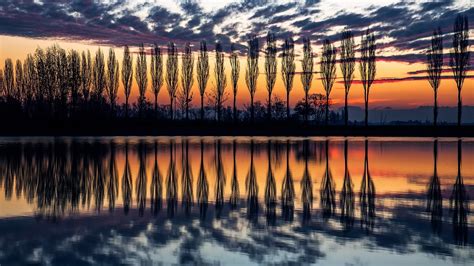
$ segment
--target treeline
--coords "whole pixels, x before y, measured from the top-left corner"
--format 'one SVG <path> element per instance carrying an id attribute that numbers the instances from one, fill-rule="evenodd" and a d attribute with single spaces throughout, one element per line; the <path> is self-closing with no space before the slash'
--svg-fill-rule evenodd
<path id="1" fill-rule="evenodd" d="M 320 69 L 315 68 L 316 57 L 310 38 L 303 38 L 303 54 L 300 77 L 305 96 L 291 110 L 290 97 L 296 73 L 295 45 L 292 38 L 286 38 L 280 48 L 281 66 L 277 66 L 277 41 L 273 33 L 268 33 L 262 50 L 257 36 L 248 38 L 244 78 L 251 102 L 240 111 L 237 107 L 236 95 L 239 89 L 238 82 L 241 72 L 240 60 L 235 45 L 230 46 L 230 53 L 226 54 L 221 44 L 217 42 L 214 51 L 209 50 L 205 41 L 200 42 L 196 61 L 190 43 L 186 43 L 180 57 L 176 46 L 173 42 L 167 43 L 166 54 L 157 44 L 148 49 L 141 43 L 136 58 L 125 45 L 121 67 L 114 50 L 110 48 L 106 56 L 100 48 L 93 55 L 88 51 L 65 50 L 56 45 L 44 49 L 38 48 L 34 54 L 28 54 L 25 61 L 6 59 L 4 67 L 0 72 L 1 112 L 11 118 L 42 119 L 117 119 L 121 118 L 179 120 L 206 120 L 213 119 L 217 121 L 300 120 L 310 123 L 348 123 L 348 97 L 355 75 L 357 63 L 364 94 L 365 124 L 368 125 L 369 96 L 376 74 L 376 35 L 368 30 L 362 34 L 360 45 L 355 45 L 354 34 L 349 30 L 344 30 L 341 34 L 339 49 L 327 39 L 323 41 L 322 53 L 319 57 Z M 462 107 L 461 92 L 469 63 L 468 38 L 468 21 L 466 16 L 458 15 L 454 24 L 453 44 L 450 55 L 450 65 L 458 91 L 458 125 L 461 125 L 461 111 Z M 433 34 L 431 45 L 427 51 L 427 70 L 430 83 L 434 90 L 434 124 L 437 124 L 437 94 L 443 69 L 443 35 L 438 28 Z M 344 112 L 340 114 L 330 111 L 331 93 L 336 77 L 337 61 L 340 68 L 345 91 L 344 98 Z M 260 73 L 259 62 L 261 51 L 264 55 L 265 88 L 268 96 L 265 103 L 254 100 L 257 89 L 257 81 Z M 319 72 L 325 94 L 310 94 L 314 75 Z M 283 100 L 273 94 L 276 80 L 279 75 L 282 79 L 287 99 Z M 191 106 L 194 81 L 199 89 L 200 110 Z M 161 105 L 158 101 L 158 94 L 164 86 L 169 94 L 169 103 Z M 138 100 L 131 105 L 130 100 L 133 79 L 138 86 Z M 117 104 L 120 82 L 123 87 L 124 105 Z M 211 72 L 209 53 L 214 53 L 214 67 Z M 230 77 L 227 76 L 225 61 L 230 63 Z M 146 93 L 150 88 L 153 98 L 147 100 Z M 215 81 L 210 87 L 208 80 L 212 74 Z M 232 96 L 232 106 L 224 106 Z M 151 55 L 151 63 L 147 63 L 147 54 Z"/>

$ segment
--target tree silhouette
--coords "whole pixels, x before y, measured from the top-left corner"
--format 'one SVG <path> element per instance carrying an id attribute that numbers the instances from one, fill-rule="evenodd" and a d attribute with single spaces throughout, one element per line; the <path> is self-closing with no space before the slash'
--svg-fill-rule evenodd
<path id="1" fill-rule="evenodd" d="M 331 44 L 329 40 L 326 39 L 323 44 L 323 48 L 320 65 L 321 65 L 321 70 L 320 72 L 321 78 L 326 95 L 326 103 L 325 122 L 328 126 L 329 118 L 329 101 L 330 95 L 334 82 L 336 78 L 336 48 Z"/>
<path id="2" fill-rule="evenodd" d="M 250 94 L 251 102 L 251 121 L 254 122 L 255 113 L 254 112 L 254 97 L 257 87 L 257 82 L 259 71 L 258 61 L 259 55 L 259 44 L 257 36 L 251 36 L 248 41 L 247 61 L 247 66 L 245 80 Z"/>
<path id="3" fill-rule="evenodd" d="M 282 49 L 282 68 L 281 70 L 283 83 L 286 90 L 287 110 L 287 119 L 290 120 L 290 105 L 289 101 L 290 93 L 292 89 L 295 72 L 295 65 L 294 58 L 295 60 L 294 51 L 294 43 L 292 38 L 289 38 L 284 41 Z"/>
<path id="4" fill-rule="evenodd" d="M 265 64 L 266 83 L 266 87 L 268 94 L 268 111 L 267 109 L 268 115 L 268 119 L 271 120 L 272 116 L 272 108 L 271 99 L 273 90 L 275 85 L 277 72 L 277 65 L 276 56 L 277 50 L 276 45 L 276 41 L 275 37 L 273 33 L 268 33 L 267 36 L 266 41 Z"/>
<path id="5" fill-rule="evenodd" d="M 370 89 L 373 82 L 375 78 L 376 72 L 376 57 L 375 53 L 376 49 L 375 39 L 375 35 L 368 30 L 361 36 L 361 55 L 359 67 L 361 77 L 361 81 L 363 86 L 364 92 L 365 114 L 365 125 L 368 126 L 368 106 Z"/>
<path id="6" fill-rule="evenodd" d="M 152 50 L 151 63 L 150 70 L 151 72 L 152 88 L 154 96 L 154 107 L 155 117 L 158 117 L 158 95 L 160 91 L 163 84 L 163 60 L 162 56 L 161 51 L 158 45 L 157 46 L 156 42 Z"/>
<path id="7" fill-rule="evenodd" d="M 147 67 L 146 54 L 145 49 L 143 43 L 142 43 L 139 48 L 139 53 L 137 59 L 135 74 L 135 79 L 136 79 L 139 91 L 138 104 L 140 117 L 143 116 L 144 109 L 146 104 L 146 97 L 145 95 L 147 87 L 148 80 L 147 71 Z"/>
<path id="8" fill-rule="evenodd" d="M 3 71 L 4 70 L 0 69 L 0 94 L 2 94 L 3 96 L 4 92 L 4 81 L 5 83 L 4 76 Z"/>
<path id="9" fill-rule="evenodd" d="M 168 42 L 168 55 L 166 65 L 167 70 L 166 75 L 166 80 L 168 92 L 170 99 L 170 119 L 174 120 L 173 110 L 173 106 L 174 100 L 176 96 L 178 81 L 178 55 L 176 45 L 172 42 Z"/>
<path id="10" fill-rule="evenodd" d="M 12 97 L 13 92 L 14 88 L 14 72 L 12 59 L 8 58 L 5 60 L 4 73 L 4 82 L 3 80 L 4 86 L 3 84 L 4 91 L 4 95 L 8 98 Z"/>
<path id="11" fill-rule="evenodd" d="M 129 98 L 131 91 L 132 82 L 133 70 L 132 66 L 133 64 L 133 57 L 130 53 L 128 45 L 127 44 L 124 48 L 124 55 L 122 65 L 122 83 L 124 88 L 125 100 L 125 114 L 128 119 L 129 111 Z"/>
<path id="12" fill-rule="evenodd" d="M 72 113 L 76 112 L 77 107 L 79 99 L 81 82 L 81 71 L 80 66 L 81 68 L 80 56 L 78 52 L 74 50 L 71 50 L 68 55 L 68 74 L 69 84 L 71 91 L 71 101 Z M 30 86 L 32 81 L 25 82 L 24 86 Z M 25 62 L 25 75 L 28 69 L 26 64 L 28 60 L 28 58 Z M 31 87 L 27 88 L 30 92 Z M 117 71 L 118 69 L 118 62 L 117 64 Z M 118 80 L 118 74 L 117 77 Z"/>
<path id="13" fill-rule="evenodd" d="M 21 61 L 22 60 L 17 59 L 15 67 L 15 89 L 14 98 L 18 101 L 20 102 L 21 100 L 21 96 L 23 93 L 24 84 L 23 83 L 23 67 Z"/>
<path id="14" fill-rule="evenodd" d="M 344 102 L 344 115 L 345 125 L 348 126 L 348 97 L 351 85 L 354 77 L 355 63 L 355 49 L 354 38 L 352 32 L 348 30 L 344 30 L 342 33 L 340 53 L 340 67 L 342 74 L 344 82 L 345 95 Z"/>
<path id="15" fill-rule="evenodd" d="M 431 40 L 431 45 L 427 53 L 427 70 L 428 74 L 429 82 L 434 92 L 433 124 L 436 126 L 437 125 L 438 109 L 437 97 L 438 93 L 438 89 L 440 85 L 441 80 L 441 76 L 443 64 L 443 42 L 441 30 L 438 26 L 438 29 L 434 31 Z"/>
<path id="16" fill-rule="evenodd" d="M 309 91 L 311 87 L 313 76 L 313 70 L 314 64 L 313 59 L 314 57 L 311 46 L 311 42 L 309 38 L 303 38 L 303 59 L 301 63 L 302 67 L 301 81 L 303 86 L 303 88 L 305 95 L 305 116 L 304 118 L 306 122 L 308 122 L 309 106 Z"/>
<path id="17" fill-rule="evenodd" d="M 192 99 L 192 94 L 191 90 L 194 82 L 193 76 L 194 70 L 194 58 L 192 54 L 191 47 L 190 43 L 186 43 L 184 53 L 182 57 L 182 79 L 181 79 L 185 108 L 186 116 L 186 120 L 190 119 L 189 118 L 189 106 Z"/>
<path id="18" fill-rule="evenodd" d="M 237 120 L 237 115 L 236 98 L 238 90 L 238 82 L 240 71 L 240 61 L 239 61 L 237 52 L 233 43 L 231 46 L 231 52 L 229 60 L 230 60 L 231 70 L 231 80 L 233 92 L 233 119 L 235 123 Z"/>
<path id="19" fill-rule="evenodd" d="M 209 60 L 206 42 L 201 40 L 199 54 L 198 53 L 197 71 L 197 77 L 199 89 L 201 100 L 201 110 L 200 112 L 202 121 L 204 118 L 204 97 L 209 77 Z"/>
<path id="20" fill-rule="evenodd" d="M 224 59 L 224 55 L 223 53 L 221 44 L 217 41 L 215 48 L 215 54 L 216 60 L 214 72 L 215 72 L 216 90 L 216 98 L 217 116 L 217 120 L 220 121 L 221 119 L 221 111 L 224 99 L 225 88 L 227 84 L 227 80 L 225 70 Z"/>
<path id="21" fill-rule="evenodd" d="M 93 95 L 94 99 L 99 106 L 103 103 L 103 93 L 106 87 L 106 83 L 105 64 L 104 56 L 100 48 L 99 48 L 96 53 L 94 61 L 92 75 L 93 79 L 94 91 Z"/>
<path id="22" fill-rule="evenodd" d="M 57 116 L 63 118 L 67 116 L 67 103 L 69 95 L 68 73 L 67 56 L 66 51 L 58 46 L 57 49 L 56 59 L 56 63 L 55 67 L 57 76 L 56 77 L 56 84 L 57 88 L 56 93 L 57 101 L 59 106 L 55 109 Z"/>
<path id="23" fill-rule="evenodd" d="M 38 81 L 37 71 L 36 69 L 34 57 L 30 54 L 28 54 L 26 60 L 25 60 L 23 69 L 24 75 L 25 99 L 25 106 L 27 117 L 31 119 L 33 112 L 32 107 L 34 99 L 37 95 Z M 0 79 L 0 94 L 2 91 L 2 79 Z M 80 82 L 80 76 L 79 79 Z M 3 76 L 3 71 L 2 74 Z"/>
<path id="24" fill-rule="evenodd" d="M 469 65 L 469 61 L 470 53 L 468 49 L 469 45 L 469 33 L 468 20 L 467 16 L 461 15 L 457 15 L 454 25 L 453 41 L 452 45 L 453 47 L 450 54 L 450 64 L 456 84 L 458 92 L 458 114 L 457 125 L 460 126 L 462 121 L 462 99 L 461 92 L 463 85 L 465 79 L 467 74 L 467 69 Z"/>
<path id="25" fill-rule="evenodd" d="M 85 103 L 87 103 L 89 99 L 91 89 L 92 75 L 91 73 L 92 69 L 92 62 L 91 55 L 89 50 L 87 50 L 87 55 L 85 51 L 82 52 L 81 63 L 81 90 L 83 99 Z M 40 75 L 39 71 L 38 73 L 37 72 L 38 76 Z"/>
<path id="26" fill-rule="evenodd" d="M 119 64 L 117 59 L 116 58 L 114 50 L 110 47 L 109 54 L 107 64 L 107 93 L 109 98 L 109 102 L 111 106 L 112 115 L 113 114 L 115 114 L 115 108 L 117 97 L 119 82 Z"/>

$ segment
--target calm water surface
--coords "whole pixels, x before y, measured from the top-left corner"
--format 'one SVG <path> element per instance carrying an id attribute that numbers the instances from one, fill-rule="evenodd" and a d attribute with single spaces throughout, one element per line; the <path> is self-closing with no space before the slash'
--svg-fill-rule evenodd
<path id="1" fill-rule="evenodd" d="M 372 138 L 327 138 L 165 137 L 116 137 L 108 138 L 0 138 L 0 265 L 35 263 L 64 265 L 77 264 L 181 264 L 262 264 L 281 263 L 349 265 L 472 265 L 474 261 L 472 204 L 468 200 L 474 196 L 474 139 Z"/>

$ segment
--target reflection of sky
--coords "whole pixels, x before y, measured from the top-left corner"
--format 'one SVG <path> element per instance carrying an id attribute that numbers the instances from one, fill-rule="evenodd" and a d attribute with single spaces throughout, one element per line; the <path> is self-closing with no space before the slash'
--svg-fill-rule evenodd
<path id="1" fill-rule="evenodd" d="M 465 213 L 460 215 L 466 219 L 465 227 L 456 227 L 453 210 L 450 203 L 457 171 L 457 142 L 452 139 L 441 139 L 438 144 L 438 171 L 442 201 L 442 218 L 435 231 L 431 214 L 426 211 L 427 186 L 433 179 L 433 142 L 429 139 L 396 139 L 370 138 L 368 148 L 368 161 L 370 174 L 375 186 L 373 217 L 362 212 L 362 201 L 359 197 L 365 152 L 363 139 L 350 139 L 348 159 L 354 194 L 354 222 L 351 227 L 342 221 L 339 202 L 344 175 L 344 143 L 342 138 L 330 139 L 327 152 L 325 139 L 315 138 L 308 141 L 298 138 L 271 138 L 270 163 L 276 179 L 277 202 L 274 222 L 268 214 L 264 196 L 268 163 L 268 138 L 253 138 L 253 155 L 259 195 L 258 213 L 250 213 L 246 200 L 245 179 L 249 172 L 251 142 L 244 138 L 236 138 L 236 159 L 241 200 L 236 210 L 232 210 L 228 204 L 233 166 L 233 138 L 221 138 L 222 169 L 226 179 L 223 208 L 219 212 L 214 205 L 216 184 L 216 146 L 213 138 L 203 138 L 205 166 L 209 183 L 209 205 L 204 217 L 200 212 L 200 203 L 194 202 L 188 214 L 180 201 L 177 205 L 178 210 L 172 218 L 163 201 L 163 208 L 156 217 L 151 215 L 150 203 L 155 141 L 158 148 L 157 162 L 162 176 L 164 199 L 169 161 L 169 142 L 173 139 L 178 181 L 178 201 L 182 198 L 183 151 L 187 140 L 195 196 L 200 163 L 200 138 L 159 138 L 88 138 L 55 140 L 47 138 L 3 140 L 0 144 L 0 189 L 0 263 L 39 261 L 58 264 L 83 263 L 115 264 L 122 261 L 132 264 L 157 260 L 172 263 L 207 263 L 230 262 L 237 264 L 284 262 L 337 264 L 352 263 L 357 265 L 397 263 L 437 265 L 456 262 L 467 263 L 472 262 L 472 215 Z M 321 184 L 326 164 L 326 151 L 329 156 L 329 165 L 335 185 L 336 207 L 331 216 L 323 219 Z M 282 184 L 286 170 L 287 149 L 295 190 L 295 212 L 291 214 L 293 222 L 287 222 L 281 202 Z M 301 183 L 306 161 L 312 180 L 314 198 L 310 221 L 303 220 L 301 198 Z M 132 172 L 132 209 L 128 215 L 123 213 L 122 188 L 122 177 L 125 161 L 125 139 L 128 143 L 128 154 Z M 472 160 L 472 140 L 464 139 L 462 143 L 462 187 L 472 199 L 473 166 L 467 163 Z M 83 171 L 83 159 L 89 156 L 94 159 L 90 161 L 92 182 L 89 193 L 76 186 L 86 179 L 71 179 L 73 162 Z M 137 184 L 140 161 L 146 158 L 146 206 L 141 217 L 137 205 Z M 109 163 L 112 157 L 118 167 L 118 191 L 113 208 L 109 211 Z M 85 197 L 91 192 L 90 204 L 75 206 L 73 197 Z M 103 180 L 97 179 L 98 165 L 103 167 Z M 453 202 L 461 206 L 473 205 L 463 199 Z M 97 194 L 103 196 L 101 207 L 95 206 Z M 115 143 L 115 156 L 111 157 L 111 143 Z M 54 172 L 42 172 L 49 165 Z M 466 232 L 466 243 L 460 240 Z M 79 153 L 72 152 L 71 143 Z"/>
<path id="2" fill-rule="evenodd" d="M 236 264 L 284 262 L 333 264 L 340 265 L 346 263 L 377 265 L 398 265 L 402 262 L 423 265 L 446 265 L 454 262 L 469 263 L 473 260 L 471 247 L 460 247 L 452 244 L 450 225 L 446 224 L 443 233 L 438 236 L 431 234 L 428 220 L 417 216 L 423 209 L 406 207 L 390 210 L 394 217 L 387 219 L 377 218 L 376 229 L 372 232 L 367 232 L 359 227 L 357 222 L 352 230 L 346 231 L 337 227 L 338 219 L 331 219 L 326 222 L 321 221 L 319 213 L 309 224 L 301 225 L 299 212 L 294 222 L 290 224 L 279 221 L 276 226 L 267 228 L 264 215 L 260 217 L 258 223 L 249 223 L 246 217 L 245 208 L 232 212 L 225 212 L 220 220 L 213 219 L 213 207 L 209 207 L 206 221 L 199 220 L 199 213 L 194 212 L 188 216 L 181 214 L 170 220 L 166 218 L 166 210 L 154 218 L 148 212 L 140 218 L 136 210 L 132 210 L 127 217 L 120 211 L 98 215 L 88 214 L 64 219 L 55 222 L 27 217 L 19 217 L 0 220 L 0 245 L 2 252 L 0 256 L 0 263 L 35 261 L 49 261 L 53 263 L 84 263 L 115 264 L 121 261 L 132 264 L 156 261 L 167 263 L 201 263 L 230 262 Z"/>

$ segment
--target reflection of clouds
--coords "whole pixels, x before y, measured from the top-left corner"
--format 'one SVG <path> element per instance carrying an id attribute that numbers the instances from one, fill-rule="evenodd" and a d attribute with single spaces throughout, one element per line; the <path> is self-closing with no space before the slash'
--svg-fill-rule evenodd
<path id="1" fill-rule="evenodd" d="M 19 217 L 0 220 L 0 264 L 26 260 L 29 254 L 36 254 L 42 260 L 48 260 L 57 264 L 78 263 L 115 264 L 125 257 L 130 264 L 162 259 L 177 263 L 213 263 L 211 252 L 221 249 L 257 263 L 286 262 L 317 262 L 331 256 L 330 244 L 355 245 L 362 251 L 373 250 L 387 250 L 396 254 L 433 254 L 440 258 L 452 257 L 461 260 L 472 260 L 470 253 L 459 255 L 457 244 L 464 244 L 469 252 L 473 248 L 468 239 L 473 239 L 469 224 L 469 205 L 467 193 L 471 188 L 465 185 L 461 172 L 460 141 L 458 148 L 458 173 L 453 186 L 449 186 L 451 194 L 450 212 L 436 212 L 442 201 L 437 179 L 426 180 L 427 191 L 380 195 L 375 199 L 375 183 L 370 174 L 369 157 L 366 141 L 363 178 L 350 175 L 348 170 L 336 174 L 344 174 L 341 191 L 336 194 L 336 184 L 332 181 L 331 167 L 338 164 L 328 157 L 327 143 L 316 158 L 325 158 L 326 168 L 321 184 L 320 207 L 312 208 L 312 181 L 306 155 L 311 149 L 303 142 L 302 158 L 305 162 L 300 182 L 294 182 L 290 169 L 294 169 L 288 158 L 292 147 L 298 147 L 298 141 L 286 142 L 285 157 L 280 157 L 287 168 L 278 183 L 272 170 L 277 162 L 271 159 L 265 162 L 263 175 L 257 174 L 254 155 L 258 149 L 269 158 L 274 158 L 274 143 L 251 141 L 241 148 L 249 152 L 250 164 L 247 175 L 245 197 L 240 199 L 236 166 L 224 167 L 226 146 L 231 157 L 235 159 L 236 142 L 222 141 L 222 155 L 220 144 L 216 142 L 213 166 L 223 178 L 232 169 L 232 181 L 220 184 L 231 188 L 231 198 L 223 198 L 216 184 L 216 203 L 208 203 L 209 186 L 203 160 L 204 149 L 194 148 L 203 153 L 196 163 L 200 168 L 196 188 L 197 204 L 178 208 L 178 180 L 186 184 L 186 171 L 177 174 L 192 161 L 186 142 L 177 142 L 184 145 L 183 164 L 176 163 L 176 144 L 174 139 L 162 149 L 169 153 L 169 166 L 159 164 L 156 142 L 139 142 L 124 145 L 122 154 L 116 153 L 114 142 L 92 143 L 73 142 L 69 147 L 60 141 L 53 143 L 13 143 L 0 146 L 0 181 L 4 193 L 23 197 L 36 206 L 37 219 Z M 99 212 L 101 205 L 115 202 L 117 173 L 116 166 L 124 154 L 121 188 L 125 213 L 117 212 Z M 137 153 L 138 162 L 136 183 L 132 184 L 129 156 L 129 150 Z M 433 234 L 431 226 L 434 214 L 440 223 L 445 223 L 443 230 Z M 150 157 L 151 183 L 146 183 L 145 159 Z M 265 196 L 261 202 L 258 193 L 258 181 L 263 178 Z M 82 212 L 81 207 L 92 206 L 97 215 Z M 183 187 L 182 203 L 193 199 Z M 360 188 L 360 197 L 355 197 L 352 181 Z M 277 183 L 282 186 L 281 201 L 277 200 Z M 168 173 L 162 182 L 159 167 Z M 136 193 L 138 205 L 132 204 L 132 195 Z M 166 193 L 166 201 L 162 204 L 162 193 Z M 436 159 L 433 170 L 436 176 Z M 345 152 L 345 162 L 350 159 Z M 328 216 L 327 202 L 331 208 Z M 151 212 L 144 212 L 149 205 Z M 384 147 L 384 153 L 392 147 Z"/>
<path id="2" fill-rule="evenodd" d="M 5 35 L 38 38 L 46 38 L 50 37 L 73 40 L 89 40 L 96 43 L 117 46 L 126 44 L 151 43 L 158 42 L 161 46 L 171 40 L 181 44 L 188 42 L 196 43 L 202 40 L 213 42 L 218 39 L 225 47 L 229 47 L 231 42 L 236 42 L 238 48 L 243 50 L 248 34 L 263 36 L 271 29 L 281 38 L 295 37 L 305 35 L 318 42 L 327 37 L 331 40 L 338 40 L 341 28 L 350 27 L 357 35 L 370 26 L 383 42 L 379 47 L 393 54 L 389 59 L 412 63 L 421 61 L 425 59 L 421 52 L 429 45 L 429 38 L 433 25 L 433 14 L 436 14 L 436 25 L 443 25 L 443 32 L 449 32 L 456 14 L 462 12 L 472 17 L 474 10 L 468 3 L 453 1 L 419 2 L 391 1 L 364 3 L 368 1 L 351 2 L 317 1 L 293 1 L 289 3 L 280 1 L 236 1 L 230 2 L 214 1 L 220 5 L 208 4 L 209 1 L 163 1 L 157 2 L 129 1 L 45 1 L 41 4 L 29 1 L 4 0 L 0 4 L 0 34 Z"/>
<path id="3" fill-rule="evenodd" d="M 401 254 L 410 254 L 416 252 L 435 254 L 441 257 L 459 255 L 450 234 L 432 235 L 428 220 L 420 219 L 416 214 L 424 211 L 422 206 L 407 206 L 389 207 L 385 210 L 391 212 L 391 218 L 377 218 L 377 230 L 368 236 L 363 228 L 354 227 L 351 231 L 346 231 L 330 223 L 321 223 L 321 219 L 314 219 L 302 226 L 298 221 L 290 225 L 278 219 L 274 227 L 267 228 L 265 219 L 247 221 L 246 205 L 242 202 L 234 212 L 225 206 L 222 210 L 220 222 L 213 221 L 215 206 L 211 205 L 209 209 L 211 219 L 202 220 L 196 207 L 188 215 L 184 211 L 177 212 L 172 220 L 166 220 L 166 212 L 162 212 L 156 216 L 146 213 L 140 217 L 138 209 L 131 209 L 128 216 L 119 213 L 111 214 L 86 215 L 64 219 L 59 222 L 52 222 L 23 217 L 0 220 L 0 250 L 0 263 L 5 264 L 26 262 L 27 254 L 33 254 L 34 250 L 42 249 L 38 260 L 42 261 L 48 259 L 56 263 L 85 263 L 114 264 L 126 259 L 128 263 L 142 263 L 154 261 L 164 261 L 170 263 L 212 263 L 212 258 L 216 258 L 215 249 L 203 248 L 210 247 L 222 248 L 227 252 L 231 252 L 247 258 L 256 263 L 267 263 L 274 261 L 300 263 L 313 263 L 324 259 L 332 250 L 328 250 L 331 244 L 348 245 L 358 245 L 364 249 L 385 249 Z M 469 253 L 465 253 L 459 260 L 473 259 Z M 287 254 L 286 259 L 277 255 L 281 253 Z M 304 215 L 299 211 L 295 211 L 297 216 Z M 35 231 L 43 234 L 30 234 Z M 316 213 L 318 218 L 322 213 Z"/>

